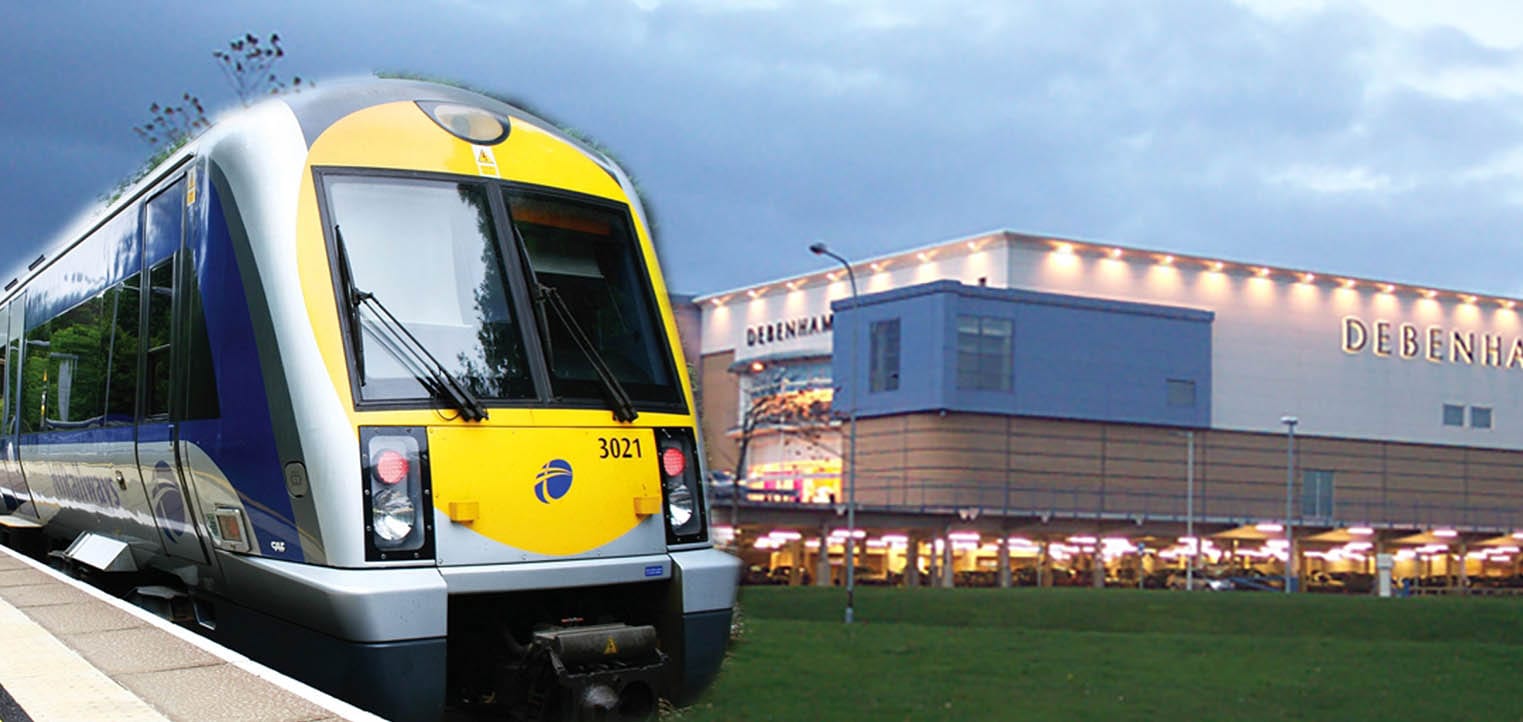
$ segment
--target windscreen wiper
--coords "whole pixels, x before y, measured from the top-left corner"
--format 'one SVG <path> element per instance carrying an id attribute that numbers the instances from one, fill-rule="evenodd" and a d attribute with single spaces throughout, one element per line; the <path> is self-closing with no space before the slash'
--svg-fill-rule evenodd
<path id="1" fill-rule="evenodd" d="M 537 298 L 546 303 L 567 329 L 575 345 L 582 351 L 609 396 L 613 406 L 612 412 L 616 420 L 625 423 L 633 422 L 638 416 L 631 398 L 596 349 L 592 344 L 556 289 L 541 282 L 538 286 Z"/>
<path id="2" fill-rule="evenodd" d="M 351 346 L 353 350 L 360 386 L 365 383 L 365 365 L 363 339 L 358 312 L 359 305 L 358 292 L 354 284 L 352 267 L 339 224 L 334 224 L 335 243 L 339 262 L 340 281 L 344 289 L 346 313 Z"/>
<path id="3" fill-rule="evenodd" d="M 375 327 L 387 333 L 397 345 L 411 354 L 413 362 L 422 368 L 428 375 L 428 379 L 418 378 L 435 397 L 449 400 L 466 421 L 480 421 L 488 418 L 488 413 L 482 402 L 441 363 L 427 349 L 372 293 L 354 289 L 355 306 L 367 304 L 377 319 Z"/>
<path id="4" fill-rule="evenodd" d="M 488 414 L 482 402 L 444 366 L 407 329 L 372 293 L 362 291 L 355 286 L 348 253 L 339 226 L 334 225 L 335 243 L 338 252 L 340 280 L 343 285 L 351 342 L 361 385 L 365 378 L 363 334 L 359 310 L 362 305 L 368 304 L 377 321 L 373 326 L 390 337 L 390 344 L 382 346 L 396 355 L 404 353 L 411 357 L 403 360 L 423 369 L 424 375 L 413 371 L 413 375 L 434 397 L 448 400 L 468 422 L 488 419 Z"/>

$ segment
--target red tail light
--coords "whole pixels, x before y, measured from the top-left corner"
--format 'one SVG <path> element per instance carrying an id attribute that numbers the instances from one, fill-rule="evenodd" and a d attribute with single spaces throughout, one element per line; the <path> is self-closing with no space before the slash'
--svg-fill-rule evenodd
<path id="1" fill-rule="evenodd" d="M 669 477 L 677 477 L 681 475 L 685 469 L 686 465 L 686 459 L 684 453 L 679 449 L 675 447 L 668 447 L 662 452 L 661 459 L 662 467 L 665 474 Z"/>
<path id="2" fill-rule="evenodd" d="M 389 485 L 394 485 L 406 479 L 409 471 L 409 462 L 403 454 L 395 450 L 389 449 L 381 452 L 377 457 L 374 466 L 376 474 L 381 481 Z"/>

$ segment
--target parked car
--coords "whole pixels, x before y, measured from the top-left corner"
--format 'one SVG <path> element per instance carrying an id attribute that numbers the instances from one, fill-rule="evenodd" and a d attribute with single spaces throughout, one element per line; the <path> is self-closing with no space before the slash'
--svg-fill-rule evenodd
<path id="1" fill-rule="evenodd" d="M 782 565 L 773 568 L 766 583 L 774 585 L 789 585 L 793 569 L 791 565 Z M 808 570 L 805 569 L 801 571 L 800 577 L 802 585 L 808 585 L 812 582 L 812 577 Z"/>
<path id="2" fill-rule="evenodd" d="M 1204 571 L 1198 570 L 1192 575 L 1188 574 L 1185 570 L 1173 570 L 1167 581 L 1167 588 L 1175 590 L 1189 589 L 1215 591 L 1228 591 L 1235 587 L 1229 578 L 1220 578 L 1208 576 Z"/>
<path id="3" fill-rule="evenodd" d="M 771 584 L 770 570 L 765 565 L 749 565 L 742 575 L 740 583 L 748 585 L 760 585 Z"/>
<path id="4" fill-rule="evenodd" d="M 1249 568 L 1240 570 L 1235 570 L 1227 578 L 1232 584 L 1232 589 L 1238 591 L 1282 591 L 1284 587 L 1284 581 L 1283 576 L 1271 575 L 1255 568 Z"/>

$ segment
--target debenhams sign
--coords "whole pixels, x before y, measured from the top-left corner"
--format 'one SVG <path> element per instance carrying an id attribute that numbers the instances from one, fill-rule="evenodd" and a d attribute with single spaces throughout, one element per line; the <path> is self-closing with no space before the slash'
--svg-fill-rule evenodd
<path id="1" fill-rule="evenodd" d="M 1349 354 L 1371 353 L 1376 356 L 1426 360 L 1430 362 L 1488 366 L 1499 368 L 1523 368 L 1523 338 L 1515 337 L 1509 339 L 1497 334 L 1482 334 L 1436 326 L 1424 326 L 1380 320 L 1368 322 L 1353 315 L 1342 319 L 1341 342 L 1342 350 Z"/>
<path id="2" fill-rule="evenodd" d="M 755 347 L 833 331 L 833 314 L 828 313 L 818 315 L 803 317 L 748 327 L 746 331 L 746 346 Z"/>

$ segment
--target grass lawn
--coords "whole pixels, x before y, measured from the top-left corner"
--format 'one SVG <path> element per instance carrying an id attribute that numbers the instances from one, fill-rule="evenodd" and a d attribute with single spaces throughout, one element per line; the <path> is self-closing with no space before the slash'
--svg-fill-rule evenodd
<path id="1" fill-rule="evenodd" d="M 1477 598 L 1381 599 L 1339 596 L 1075 589 L 858 589 L 855 626 L 841 624 L 844 593 L 840 589 L 748 587 L 741 590 L 742 632 L 715 686 L 703 700 L 669 718 L 683 720 L 1304 720 L 1523 720 L 1523 599 Z"/>

